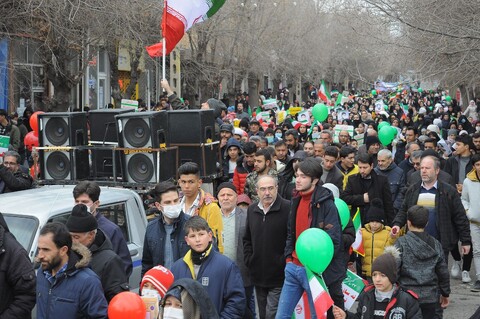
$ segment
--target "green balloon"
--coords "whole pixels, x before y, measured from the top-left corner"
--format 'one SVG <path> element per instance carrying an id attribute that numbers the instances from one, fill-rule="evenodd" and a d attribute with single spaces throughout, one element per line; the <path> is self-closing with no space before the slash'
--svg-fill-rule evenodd
<path id="1" fill-rule="evenodd" d="M 309 228 L 300 234 L 300 235 L 296 242 L 295 250 L 300 261 L 304 266 L 315 273 L 320 274 L 329 266 L 334 254 L 334 248 L 333 243 L 329 235 L 324 231 L 318 228 Z"/>
<path id="2" fill-rule="evenodd" d="M 445 98 L 445 99 L 447 102 L 451 102 L 452 99 L 451 96 L 447 95 Z"/>
<path id="3" fill-rule="evenodd" d="M 379 123 L 377 129 L 379 131 L 384 127 L 386 126 L 390 126 L 390 123 L 386 121 L 383 121 Z"/>
<path id="4" fill-rule="evenodd" d="M 326 120 L 328 116 L 329 111 L 326 105 L 322 103 L 317 103 L 312 109 L 312 115 L 316 121 L 322 122 Z"/>
<path id="5" fill-rule="evenodd" d="M 371 93 L 372 95 L 376 96 L 377 95 L 377 91 L 376 90 L 372 90 Z"/>
<path id="6" fill-rule="evenodd" d="M 416 90 L 420 93 L 423 93 L 423 89 L 422 88 L 418 88 L 418 90 Z"/>
<path id="7" fill-rule="evenodd" d="M 347 204 L 341 199 L 339 198 L 335 198 L 334 201 L 336 207 L 338 211 L 340 217 L 342 228 L 342 230 L 344 230 L 348 223 L 350 219 L 350 211 Z"/>
<path id="8" fill-rule="evenodd" d="M 396 133 L 396 129 L 394 127 L 388 126 L 384 126 L 383 128 L 378 131 L 378 137 L 383 146 L 387 146 L 392 142 L 395 137 Z M 392 131 L 395 130 L 395 132 Z"/>

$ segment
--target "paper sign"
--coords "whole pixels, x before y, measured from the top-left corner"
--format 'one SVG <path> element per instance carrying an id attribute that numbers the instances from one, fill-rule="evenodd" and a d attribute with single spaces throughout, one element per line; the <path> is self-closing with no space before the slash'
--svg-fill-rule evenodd
<path id="1" fill-rule="evenodd" d="M 308 110 L 300 112 L 297 115 L 297 121 L 300 123 L 304 124 L 308 124 L 310 121 L 310 115 L 308 111 Z"/>
<path id="2" fill-rule="evenodd" d="M 285 120 L 287 113 L 286 115 L 286 111 L 278 111 L 276 114 L 276 125 L 278 125 L 282 124 Z"/>
<path id="3" fill-rule="evenodd" d="M 134 100 L 122 99 L 121 102 L 121 108 L 124 109 L 135 109 L 133 110 L 138 111 L 138 101 Z"/>
<path id="4" fill-rule="evenodd" d="M 347 270 L 347 276 L 342 283 L 342 289 L 344 296 L 345 309 L 349 310 L 352 306 L 364 288 L 365 284 L 362 278 L 357 275 L 349 270 Z"/>
<path id="5" fill-rule="evenodd" d="M 337 117 L 338 123 L 342 123 L 343 120 L 348 120 L 350 117 L 350 112 L 345 110 L 341 110 L 337 112 Z"/>
<path id="6" fill-rule="evenodd" d="M 154 297 L 150 297 L 142 296 L 142 300 L 145 304 L 147 313 L 146 314 L 146 318 L 148 318 L 153 319 L 158 318 L 159 310 L 159 303 L 158 299 Z"/>
<path id="7" fill-rule="evenodd" d="M 288 109 L 290 114 L 292 117 L 296 115 L 298 113 L 304 110 L 303 109 L 302 107 L 291 107 Z"/>
<path id="8" fill-rule="evenodd" d="M 337 143 L 338 143 L 338 137 L 341 131 L 347 131 L 352 139 L 353 137 L 354 131 L 354 127 L 351 125 L 336 125 L 334 129 L 334 142 Z"/>
<path id="9" fill-rule="evenodd" d="M 268 99 L 263 101 L 263 106 L 262 106 L 264 110 L 267 110 L 277 108 L 277 103 L 276 99 Z"/>
<path id="10" fill-rule="evenodd" d="M 6 136 L 0 135 L 0 155 L 4 156 L 3 155 L 4 153 L 8 151 L 10 143 L 10 136 Z"/>
<path id="11" fill-rule="evenodd" d="M 263 111 L 265 112 L 261 112 L 257 113 L 256 118 L 259 122 L 261 118 L 264 122 L 270 122 L 270 112 L 268 111 Z"/>

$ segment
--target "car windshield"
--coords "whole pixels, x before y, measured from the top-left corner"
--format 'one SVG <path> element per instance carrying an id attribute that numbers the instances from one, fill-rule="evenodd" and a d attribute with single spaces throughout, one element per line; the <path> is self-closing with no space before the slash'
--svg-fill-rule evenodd
<path id="1" fill-rule="evenodd" d="M 33 240 L 35 236 L 36 232 L 38 228 L 38 220 L 31 216 L 24 216 L 8 214 L 3 214 L 10 231 L 16 238 L 19 243 L 29 252 Z"/>

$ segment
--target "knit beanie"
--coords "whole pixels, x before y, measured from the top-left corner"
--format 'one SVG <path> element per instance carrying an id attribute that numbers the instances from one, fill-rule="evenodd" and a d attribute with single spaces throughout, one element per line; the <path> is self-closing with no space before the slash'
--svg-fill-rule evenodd
<path id="1" fill-rule="evenodd" d="M 367 223 L 373 221 L 380 222 L 385 225 L 385 217 L 382 200 L 378 198 L 374 198 L 371 202 L 367 214 L 366 221 Z"/>
<path id="2" fill-rule="evenodd" d="M 98 228 L 98 224 L 96 219 L 93 215 L 88 212 L 87 207 L 83 204 L 78 204 L 73 207 L 71 214 L 66 223 L 67 228 L 70 232 L 79 233 L 85 233 L 94 230 Z"/>
<path id="3" fill-rule="evenodd" d="M 367 151 L 371 145 L 376 144 L 376 143 L 381 144 L 379 138 L 376 136 L 367 136 L 365 140 L 366 147 Z"/>
<path id="4" fill-rule="evenodd" d="M 394 285 L 397 281 L 397 261 L 400 257 L 400 253 L 398 249 L 393 246 L 388 246 L 385 250 L 383 254 L 379 256 L 374 260 L 371 268 L 372 274 L 376 271 L 383 273 L 384 275 L 388 277 L 389 281 Z"/>
<path id="5" fill-rule="evenodd" d="M 224 182 L 220 184 L 217 189 L 217 195 L 222 189 L 227 188 L 228 188 L 232 190 L 236 193 L 237 193 L 237 190 L 233 183 L 229 182 Z"/>
<path id="6" fill-rule="evenodd" d="M 147 271 L 142 279 L 140 286 L 140 290 L 144 288 L 142 287 L 148 282 L 152 284 L 159 293 L 162 298 L 164 297 L 167 291 L 174 281 L 174 276 L 170 270 L 160 265 L 154 267 Z"/>
<path id="7" fill-rule="evenodd" d="M 449 129 L 448 132 L 448 136 L 452 135 L 457 136 L 458 132 L 456 129 Z"/>

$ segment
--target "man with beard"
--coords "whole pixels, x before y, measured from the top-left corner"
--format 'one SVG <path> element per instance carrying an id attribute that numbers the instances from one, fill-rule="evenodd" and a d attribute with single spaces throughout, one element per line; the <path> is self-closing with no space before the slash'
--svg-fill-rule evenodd
<path id="1" fill-rule="evenodd" d="M 259 149 L 255 154 L 254 171 L 248 174 L 245 185 L 244 192 L 252 201 L 257 201 L 258 199 L 256 185 L 259 176 L 268 175 L 277 176 L 277 171 L 271 167 L 271 156 L 269 150 L 265 149 Z"/>
<path id="2" fill-rule="evenodd" d="M 91 259 L 90 266 L 93 271 L 97 274 L 101 281 L 105 296 L 108 302 L 116 295 L 121 292 L 129 290 L 128 279 L 126 275 L 122 260 L 113 250 L 111 242 L 98 227 L 98 223 L 95 217 L 88 212 L 86 205 L 80 204 L 73 207 L 70 217 L 69 216 L 66 225 L 71 235 L 74 244 L 81 244 L 89 249 L 91 253 Z"/>
<path id="3" fill-rule="evenodd" d="M 405 184 L 404 174 L 403 170 L 394 163 L 394 159 L 391 151 L 387 149 L 379 150 L 378 157 L 378 163 L 375 169 L 376 173 L 387 177 L 390 185 L 390 189 L 392 196 L 393 206 L 396 213 L 400 209 L 403 201 L 403 195 L 401 191 Z"/>
<path id="4" fill-rule="evenodd" d="M 391 225 L 395 216 L 393 206 L 392 197 L 387 177 L 377 174 L 374 170 L 373 158 L 368 154 L 360 154 L 358 157 L 358 163 L 359 173 L 351 176 L 348 179 L 346 187 L 341 197 L 348 205 L 351 205 L 351 215 L 353 217 L 359 207 L 363 226 L 365 223 L 365 219 L 369 210 L 371 201 L 375 198 L 381 199 L 383 204 L 386 218 L 386 224 Z"/>
<path id="5" fill-rule="evenodd" d="M 299 150 L 303 150 L 303 146 L 299 142 L 299 137 L 298 132 L 294 129 L 290 129 L 285 132 L 285 142 L 287 145 L 289 151 L 289 155 L 292 156 Z"/>
<path id="6" fill-rule="evenodd" d="M 317 159 L 307 158 L 296 167 L 296 180 L 295 185 L 298 195 L 292 201 L 288 224 L 288 231 L 285 252 L 286 261 L 285 274 L 285 279 L 281 293 L 276 318 L 286 319 L 291 317 L 297 303 L 306 290 L 311 312 L 315 314 L 312 294 L 304 265 L 299 261 L 295 246 L 297 238 L 306 230 L 312 228 L 319 228 L 325 231 L 332 240 L 334 248 L 334 255 L 329 265 L 322 274 L 323 278 L 335 305 L 343 309 L 344 303 L 342 288 L 342 282 L 346 275 L 346 268 L 342 238 L 342 230 L 339 215 L 334 203 L 334 198 L 331 191 L 321 186 L 322 167 Z M 327 318 L 333 318 L 333 312 L 329 310 Z"/>
<path id="7" fill-rule="evenodd" d="M 256 143 L 252 142 L 248 142 L 244 144 L 243 151 L 244 155 L 240 157 L 237 163 L 237 166 L 234 171 L 233 179 L 233 183 L 237 190 L 239 195 L 243 194 L 246 181 L 248 174 L 252 172 L 254 168 L 255 158 L 255 154 L 257 151 Z"/>
<path id="8" fill-rule="evenodd" d="M 107 309 L 108 305 L 104 295 L 101 283 L 97 275 L 88 267 L 90 260 L 90 254 L 87 248 L 81 245 L 72 245 L 72 238 L 66 226 L 60 223 L 47 223 L 40 231 L 38 242 L 38 253 L 36 259 L 42 264 L 37 273 L 37 319 L 75 318 L 107 318 Z"/>

